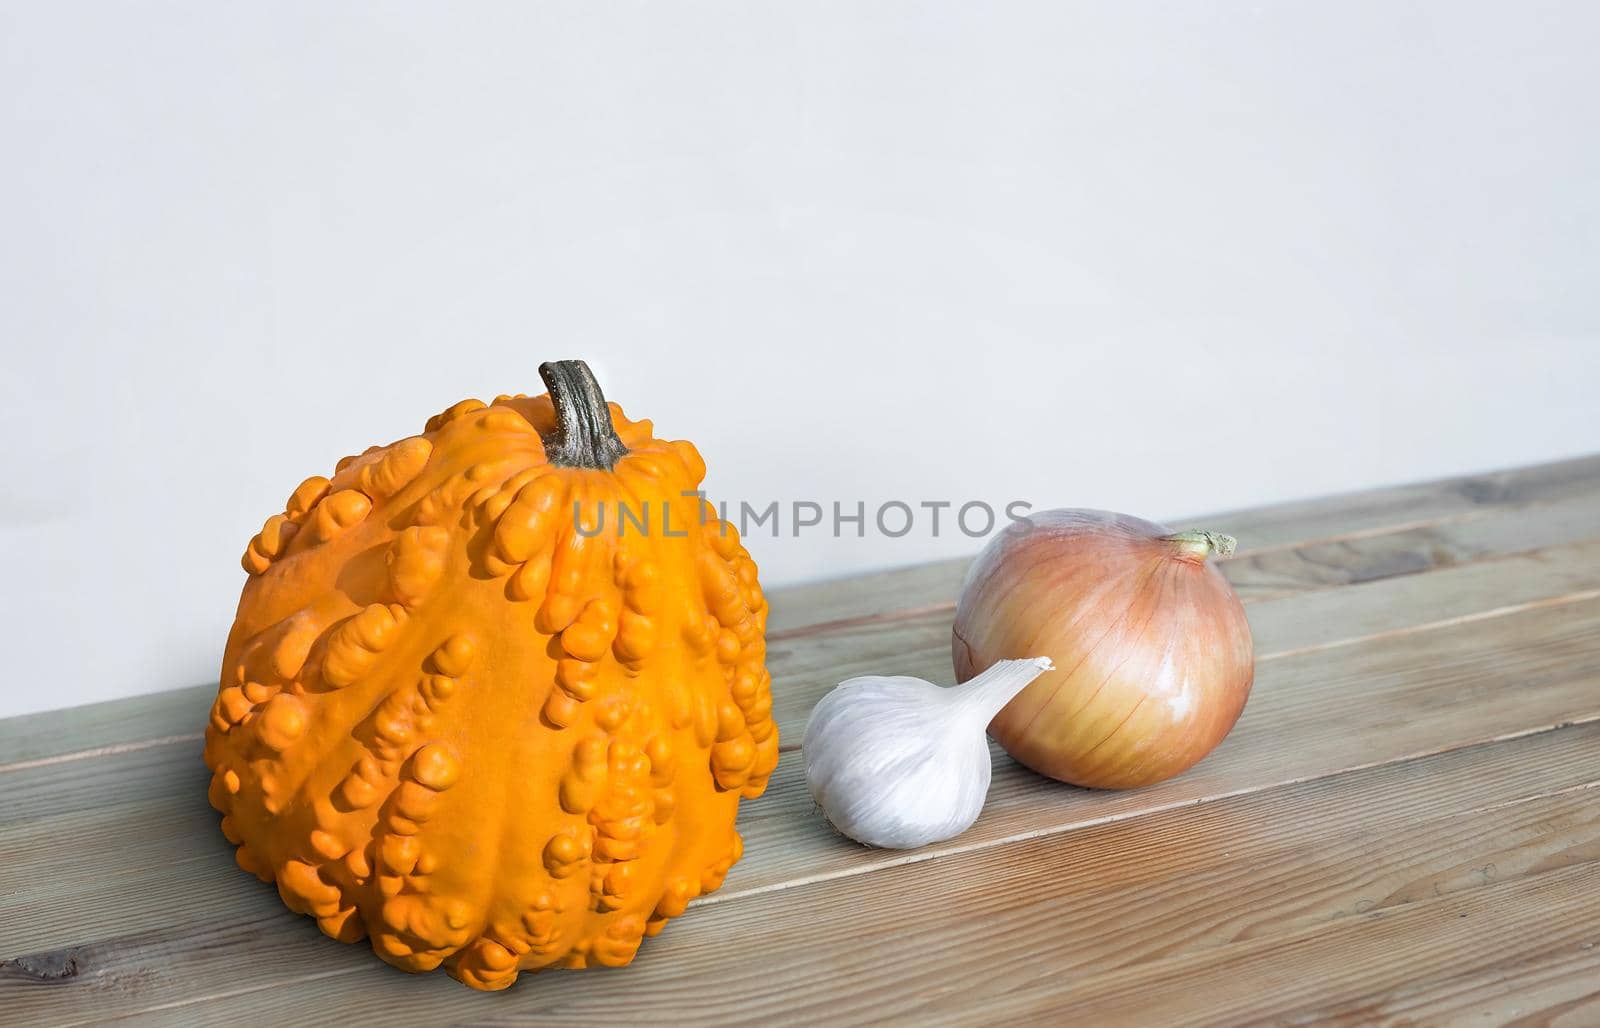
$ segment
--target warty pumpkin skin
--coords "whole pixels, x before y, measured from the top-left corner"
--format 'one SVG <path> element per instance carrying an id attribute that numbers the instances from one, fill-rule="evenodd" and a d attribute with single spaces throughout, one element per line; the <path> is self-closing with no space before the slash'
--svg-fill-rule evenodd
<path id="1" fill-rule="evenodd" d="M 428 422 L 423 433 L 342 461 L 331 479 L 308 478 L 251 541 L 242 560 L 248 572 L 205 739 L 212 798 L 241 867 L 276 885 L 285 903 L 345 943 L 368 937 L 380 958 L 411 972 L 440 966 L 474 989 L 503 989 L 524 969 L 621 965 L 694 898 L 716 889 L 742 850 L 734 825 L 739 799 L 760 796 L 779 756 L 763 647 L 766 610 L 755 567 L 734 530 L 696 495 L 705 467 L 693 444 L 654 439 L 649 421 L 631 421 L 605 402 L 586 367 L 574 360 L 540 367 L 554 395 L 462 401 Z M 636 519 L 616 524 L 623 505 Z"/>

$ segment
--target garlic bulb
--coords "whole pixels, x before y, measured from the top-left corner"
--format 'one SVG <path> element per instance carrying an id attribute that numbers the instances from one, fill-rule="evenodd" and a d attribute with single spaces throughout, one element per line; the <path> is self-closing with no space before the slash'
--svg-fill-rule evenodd
<path id="1" fill-rule="evenodd" d="M 991 780 L 991 758 L 985 735 L 986 725 L 1019 691 L 1053 666 L 1048 658 L 1001 660 L 963 685 L 945 689 L 916 678 L 868 676 L 848 680 L 829 692 L 817 705 L 809 718 L 802 746 L 808 786 L 814 800 L 837 830 L 864 845 L 905 850 L 950 838 L 966 830 L 979 815 Z"/>

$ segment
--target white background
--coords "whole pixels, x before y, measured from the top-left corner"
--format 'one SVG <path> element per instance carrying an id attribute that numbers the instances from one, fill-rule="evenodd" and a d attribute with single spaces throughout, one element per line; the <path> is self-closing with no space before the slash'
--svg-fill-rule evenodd
<path id="1" fill-rule="evenodd" d="M 537 390 L 540 360 L 587 356 L 612 399 L 703 450 L 718 494 L 755 501 L 941 499 L 1107 507 L 1162 518 L 1600 450 L 1600 7 L 1592 4 L 1338 3 L 115 4 L 30 2 L 0 6 L 0 401 L 3 716 L 211 680 L 243 577 L 239 552 L 296 483 L 347 453 L 418 431 L 425 417 L 465 396 Z M 903 539 L 751 539 L 769 585 L 973 551 L 975 540 L 920 532 Z"/>

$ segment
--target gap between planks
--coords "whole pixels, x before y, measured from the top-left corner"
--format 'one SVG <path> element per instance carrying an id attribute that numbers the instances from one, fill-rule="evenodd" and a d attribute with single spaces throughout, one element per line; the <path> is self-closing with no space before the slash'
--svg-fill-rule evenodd
<path id="1" fill-rule="evenodd" d="M 205 736 L 201 731 L 117 744 L 113 744 L 6 764 L 0 764 L 0 773 L 25 770 L 84 760 L 130 753 L 158 747 L 202 741 Z"/>

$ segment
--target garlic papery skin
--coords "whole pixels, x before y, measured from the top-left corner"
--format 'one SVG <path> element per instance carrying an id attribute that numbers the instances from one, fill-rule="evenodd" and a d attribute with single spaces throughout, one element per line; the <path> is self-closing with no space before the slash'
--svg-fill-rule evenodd
<path id="1" fill-rule="evenodd" d="M 968 829 L 981 812 L 991 779 L 991 756 L 984 730 L 991 719 L 1032 680 L 1054 668 L 1048 658 L 1001 660 L 963 685 L 945 689 L 917 678 L 869 676 L 844 681 L 819 702 L 809 718 L 802 746 L 809 792 L 831 824 L 841 833 L 868 846 L 908 850 L 951 838 Z"/>

